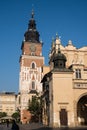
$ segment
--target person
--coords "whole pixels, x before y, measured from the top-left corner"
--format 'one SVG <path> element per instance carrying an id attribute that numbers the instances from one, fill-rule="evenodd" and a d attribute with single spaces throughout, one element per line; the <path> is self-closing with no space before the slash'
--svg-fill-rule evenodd
<path id="1" fill-rule="evenodd" d="M 15 121 L 16 120 L 12 120 L 12 126 L 11 130 L 19 130 L 19 127 Z"/>
<path id="2" fill-rule="evenodd" d="M 6 123 L 7 123 L 7 127 L 9 127 L 9 120 L 7 120 Z"/>

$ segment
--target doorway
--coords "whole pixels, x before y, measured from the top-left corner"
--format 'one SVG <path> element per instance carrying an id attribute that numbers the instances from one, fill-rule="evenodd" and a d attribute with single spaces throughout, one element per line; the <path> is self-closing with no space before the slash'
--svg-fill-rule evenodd
<path id="1" fill-rule="evenodd" d="M 60 125 L 63 126 L 67 126 L 68 124 L 67 113 L 66 109 L 61 109 L 60 114 Z"/>

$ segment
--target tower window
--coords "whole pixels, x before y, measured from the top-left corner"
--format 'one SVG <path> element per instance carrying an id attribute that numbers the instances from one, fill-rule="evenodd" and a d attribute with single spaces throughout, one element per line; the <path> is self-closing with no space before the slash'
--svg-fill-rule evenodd
<path id="1" fill-rule="evenodd" d="M 61 61 L 59 61 L 59 68 L 63 68 L 64 66 L 63 67 L 63 62 Z"/>
<path id="2" fill-rule="evenodd" d="M 65 68 L 65 63 L 64 62 L 59 60 L 60 61 L 55 61 L 54 63 L 54 67 L 57 68 Z"/>
<path id="3" fill-rule="evenodd" d="M 31 55 L 34 56 L 35 56 L 35 52 L 32 52 Z"/>
<path id="4" fill-rule="evenodd" d="M 32 90 L 35 90 L 35 83 L 36 82 L 32 81 Z"/>
<path id="5" fill-rule="evenodd" d="M 57 68 L 58 66 L 58 62 L 55 61 L 54 63 L 54 67 Z"/>
<path id="6" fill-rule="evenodd" d="M 80 69 L 76 69 L 75 71 L 76 77 L 77 79 L 81 79 L 81 70 Z"/>
<path id="7" fill-rule="evenodd" d="M 35 63 L 32 63 L 32 69 L 35 69 Z"/>

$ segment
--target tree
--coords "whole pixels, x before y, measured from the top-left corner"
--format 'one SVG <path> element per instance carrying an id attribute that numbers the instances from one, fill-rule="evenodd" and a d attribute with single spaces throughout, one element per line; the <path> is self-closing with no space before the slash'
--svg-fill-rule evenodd
<path id="1" fill-rule="evenodd" d="M 16 121 L 19 121 L 20 117 L 20 113 L 18 112 L 16 112 L 12 114 L 12 117 L 15 118 Z"/>
<path id="2" fill-rule="evenodd" d="M 5 112 L 0 112 L 0 118 L 3 117 L 7 116 L 7 113 Z"/>
<path id="3" fill-rule="evenodd" d="M 32 121 L 38 122 L 40 119 L 41 111 L 41 107 L 40 98 L 36 97 L 38 96 L 33 96 L 31 101 L 29 101 L 29 106 L 28 110 L 31 112 L 32 116 Z"/>

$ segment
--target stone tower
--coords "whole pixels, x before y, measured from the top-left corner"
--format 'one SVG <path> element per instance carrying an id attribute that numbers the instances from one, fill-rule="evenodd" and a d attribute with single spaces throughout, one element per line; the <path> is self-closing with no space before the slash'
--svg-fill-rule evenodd
<path id="1" fill-rule="evenodd" d="M 41 82 L 42 76 L 42 67 L 44 63 L 44 57 L 42 55 L 42 42 L 40 42 L 39 37 L 40 36 L 39 33 L 36 28 L 36 23 L 34 17 L 34 12 L 32 9 L 31 17 L 30 21 L 29 19 L 28 29 L 25 33 L 24 35 L 25 39 L 22 43 L 22 44 L 21 48 L 22 52 L 20 59 L 20 71 L 19 84 L 20 100 L 21 116 L 21 120 L 23 123 L 23 110 L 27 110 L 29 101 L 30 100 L 33 98 L 31 97 L 35 95 L 38 94 L 36 93 L 41 94 L 42 90 L 42 86 Z"/>

